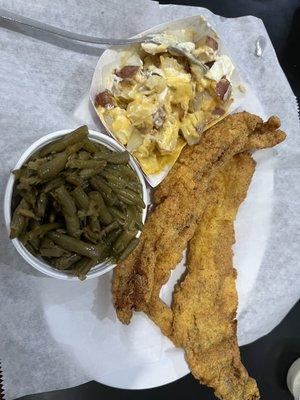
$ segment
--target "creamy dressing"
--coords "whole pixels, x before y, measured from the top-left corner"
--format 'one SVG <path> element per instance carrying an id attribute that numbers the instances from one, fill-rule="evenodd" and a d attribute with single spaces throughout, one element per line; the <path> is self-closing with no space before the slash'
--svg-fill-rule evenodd
<path id="1" fill-rule="evenodd" d="M 217 82 L 221 80 L 224 75 L 229 81 L 234 69 L 234 67 L 230 59 L 227 55 L 223 55 L 221 56 L 217 56 L 215 61 L 211 68 L 209 70 L 205 75 L 208 78 L 217 81 Z"/>

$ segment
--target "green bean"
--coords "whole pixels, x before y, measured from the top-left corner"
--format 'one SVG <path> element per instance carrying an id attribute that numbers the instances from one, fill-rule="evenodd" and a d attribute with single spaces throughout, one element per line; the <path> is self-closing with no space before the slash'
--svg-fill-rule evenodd
<path id="1" fill-rule="evenodd" d="M 38 218 L 43 219 L 45 214 L 48 198 L 46 193 L 42 191 L 37 201 L 36 213 L 37 213 Z"/>
<path id="2" fill-rule="evenodd" d="M 126 196 L 134 201 L 138 207 L 142 208 L 142 209 L 146 207 L 146 206 L 141 196 L 142 195 L 140 195 L 128 188 L 124 189 L 121 191 L 120 189 L 119 193 L 121 193 L 125 196 Z"/>
<path id="3" fill-rule="evenodd" d="M 130 166 L 123 165 L 119 164 L 121 165 L 110 165 L 108 169 L 109 171 L 113 170 L 118 171 L 124 176 L 125 176 L 130 179 L 136 180 L 138 183 L 138 177 L 136 173 Z"/>
<path id="4" fill-rule="evenodd" d="M 68 157 L 68 156 L 64 151 L 63 153 L 59 153 L 55 154 L 51 160 L 43 164 L 37 172 L 38 172 L 39 177 L 45 181 L 47 181 L 54 178 L 55 177 L 65 168 Z"/>
<path id="5" fill-rule="evenodd" d="M 73 253 L 69 255 L 65 255 L 55 260 L 55 266 L 59 269 L 64 270 L 68 269 L 73 266 L 73 264 L 80 260 L 81 258 L 81 256 L 75 253 Z"/>
<path id="6" fill-rule="evenodd" d="M 98 160 L 103 160 L 108 161 L 108 159 L 112 153 L 106 153 L 102 151 L 102 150 L 101 148 L 100 152 L 98 148 L 97 151 L 94 155 L 93 157 Z"/>
<path id="7" fill-rule="evenodd" d="M 87 226 L 83 228 L 82 233 L 83 231 L 83 236 L 90 242 L 94 243 L 92 244 L 97 244 L 97 243 L 99 240 L 99 235 L 97 233 L 93 232 L 89 226 Z"/>
<path id="8" fill-rule="evenodd" d="M 109 148 L 104 145 L 101 144 L 96 142 L 93 142 L 98 152 L 106 154 L 112 154 L 113 151 Z"/>
<path id="9" fill-rule="evenodd" d="M 23 168 L 21 168 L 19 169 L 11 170 L 11 173 L 14 175 L 15 179 L 19 179 L 22 175 L 23 171 Z"/>
<path id="10" fill-rule="evenodd" d="M 47 193 L 56 189 L 60 186 L 64 184 L 64 179 L 62 177 L 58 177 L 51 180 L 44 186 L 44 192 Z"/>
<path id="11" fill-rule="evenodd" d="M 85 169 L 98 169 L 100 170 L 104 168 L 106 164 L 106 161 L 100 160 L 86 160 L 75 159 L 68 161 L 67 166 L 68 168 Z"/>
<path id="12" fill-rule="evenodd" d="M 89 219 L 89 225 L 92 231 L 98 233 L 100 233 L 101 229 L 101 228 L 98 218 L 95 216 L 91 216 Z"/>
<path id="13" fill-rule="evenodd" d="M 97 148 L 94 143 L 90 140 L 85 140 L 83 145 L 83 149 L 89 153 L 93 154 L 93 153 L 97 152 Z"/>
<path id="14" fill-rule="evenodd" d="M 137 232 L 136 231 L 132 231 L 126 230 L 128 231 L 123 231 L 116 240 L 113 245 L 113 249 L 116 254 L 119 254 L 124 251 L 127 246 L 131 240 L 135 237 Z"/>
<path id="15" fill-rule="evenodd" d="M 117 208 L 113 206 L 109 206 L 111 207 L 108 207 L 109 212 L 113 215 L 116 220 L 122 225 L 125 223 L 126 219 L 126 215 L 125 215 Z"/>
<path id="16" fill-rule="evenodd" d="M 43 237 L 41 240 L 40 247 L 43 248 L 49 248 L 54 247 L 56 246 L 53 241 L 46 237 Z"/>
<path id="17" fill-rule="evenodd" d="M 94 180 L 92 180 L 94 188 L 99 191 L 104 192 L 108 194 L 111 194 L 112 192 L 112 190 L 108 185 L 104 179 L 99 176 L 96 177 L 92 179 Z"/>
<path id="18" fill-rule="evenodd" d="M 61 227 L 61 224 L 57 223 L 50 223 L 46 224 L 40 225 L 39 226 L 26 233 L 24 237 L 24 241 L 31 241 L 35 238 L 40 238 L 42 237 L 49 232 L 53 230 L 57 229 Z"/>
<path id="19" fill-rule="evenodd" d="M 24 198 L 30 205 L 34 207 L 36 202 L 36 195 L 34 191 L 35 191 L 35 188 L 32 187 L 27 190 L 21 190 L 23 189 L 18 190 L 18 192 L 22 198 Z"/>
<path id="20" fill-rule="evenodd" d="M 50 232 L 47 236 L 51 239 L 57 244 L 63 248 L 69 251 L 71 251 L 90 258 L 98 258 L 100 255 L 96 246 L 90 243 L 85 242 L 67 235 L 56 232 Z"/>
<path id="21" fill-rule="evenodd" d="M 136 220 L 135 226 L 138 230 L 142 231 L 144 226 L 143 225 L 142 221 L 140 220 Z"/>
<path id="22" fill-rule="evenodd" d="M 125 188 L 125 185 L 124 184 L 120 182 L 121 183 L 115 183 L 110 180 L 109 179 L 107 183 L 111 190 L 113 190 L 115 193 L 118 189 Z"/>
<path id="23" fill-rule="evenodd" d="M 145 208 L 145 205 L 143 201 L 139 195 L 131 190 L 132 189 L 121 189 L 117 191 L 117 194 L 120 200 L 121 200 L 125 203 L 131 205 L 135 205 Z"/>
<path id="24" fill-rule="evenodd" d="M 83 179 L 89 179 L 94 176 L 100 173 L 102 169 L 102 166 L 101 168 L 95 169 L 82 169 L 79 173 L 80 177 Z"/>
<path id="25" fill-rule="evenodd" d="M 84 180 L 76 173 L 68 173 L 70 174 L 66 174 L 65 178 L 67 182 L 75 186 L 79 186 L 83 187 L 84 185 Z"/>
<path id="26" fill-rule="evenodd" d="M 140 230 L 144 229 L 143 228 L 142 218 L 142 214 L 140 210 L 139 211 L 136 207 L 130 206 L 128 206 L 128 211 L 129 209 L 132 214 L 133 218 L 135 221 L 135 226 Z"/>
<path id="27" fill-rule="evenodd" d="M 73 160 L 78 158 L 78 157 L 77 153 L 73 153 L 68 156 L 68 161 Z"/>
<path id="28" fill-rule="evenodd" d="M 111 168 L 110 165 L 107 165 L 107 166 L 103 172 L 103 176 L 105 176 L 105 179 L 107 174 L 109 175 L 109 174 L 113 175 L 117 178 L 120 179 L 121 175 L 120 171 L 117 169 Z"/>
<path id="29" fill-rule="evenodd" d="M 105 170 L 100 172 L 101 176 L 105 178 L 100 179 L 104 179 L 108 183 L 107 184 L 112 190 L 116 191 L 116 189 L 124 189 L 126 186 L 127 182 L 127 177 L 123 176 L 122 175 L 119 171 L 109 171 Z"/>
<path id="30" fill-rule="evenodd" d="M 35 236 L 37 237 L 31 237 L 30 241 L 30 245 L 37 251 L 39 250 L 41 241 L 39 237 Z M 38 222 L 36 220 L 32 219 L 31 219 L 28 224 L 27 230 L 28 229 L 32 230 L 37 228 L 40 226 Z M 26 238 L 27 234 L 26 234 L 21 238 L 21 242 L 26 243 L 27 239 Z"/>
<path id="31" fill-rule="evenodd" d="M 120 176 L 115 176 L 115 175 L 105 171 L 105 176 L 107 180 L 109 186 L 112 187 L 113 189 L 120 188 L 120 189 L 125 188 L 126 185 L 126 181 Z M 114 186 L 110 186 L 111 184 Z"/>
<path id="32" fill-rule="evenodd" d="M 29 161 L 27 165 L 28 168 L 35 171 L 39 170 L 39 169 L 47 160 L 43 158 L 39 158 L 33 161 Z"/>
<path id="33" fill-rule="evenodd" d="M 14 175 L 16 179 L 20 179 L 21 177 L 26 178 L 32 176 L 32 171 L 24 165 L 20 169 L 14 170 L 11 171 L 13 175 Z"/>
<path id="34" fill-rule="evenodd" d="M 88 210 L 89 206 L 89 200 L 88 196 L 83 189 L 79 186 L 77 186 L 71 193 L 71 194 L 73 197 L 78 208 L 81 208 L 85 210 Z"/>
<path id="35" fill-rule="evenodd" d="M 96 216 L 92 216 L 87 220 L 89 221 L 87 226 L 83 228 L 83 232 L 85 237 L 89 240 L 94 243 L 97 243 L 100 239 L 100 233 L 101 229 L 99 221 L 97 217 Z"/>
<path id="36" fill-rule="evenodd" d="M 74 200 L 65 187 L 66 186 L 60 186 L 55 192 L 56 198 L 59 203 L 61 207 L 62 212 L 64 216 L 66 224 L 68 235 L 79 238 L 80 236 L 80 224 L 79 219 L 77 215 L 77 211 L 76 206 Z"/>
<path id="37" fill-rule="evenodd" d="M 78 153 L 78 158 L 81 160 L 88 160 L 90 159 L 90 155 L 89 152 L 83 150 Z"/>
<path id="38" fill-rule="evenodd" d="M 31 176 L 29 177 L 21 177 L 19 180 L 18 188 L 23 189 L 29 189 L 33 184 L 33 186 L 38 184 L 42 181 L 41 180 L 39 177 L 35 176 Z"/>
<path id="39" fill-rule="evenodd" d="M 25 230 L 27 226 L 28 222 L 28 218 L 24 217 L 25 216 L 20 215 L 18 211 L 21 209 L 28 209 L 29 211 L 29 205 L 25 199 L 22 199 L 17 207 L 14 212 L 13 215 L 10 228 L 10 238 L 13 239 L 20 236 Z"/>
<path id="40" fill-rule="evenodd" d="M 90 179 L 90 183 L 92 187 L 92 188 L 102 193 L 103 198 L 105 201 L 105 203 L 112 206 L 112 205 L 116 204 L 117 200 L 116 196 L 112 193 L 108 193 L 110 192 L 106 190 L 105 192 L 103 189 L 103 181 L 97 177 L 93 177 Z"/>
<path id="41" fill-rule="evenodd" d="M 111 254 L 111 250 L 109 246 L 105 243 L 102 242 L 97 245 L 100 255 L 97 260 L 97 264 L 98 263 L 105 261 Z"/>
<path id="42" fill-rule="evenodd" d="M 108 163 L 113 164 L 127 164 L 129 161 L 130 160 L 129 153 L 125 151 L 126 152 L 113 152 L 109 154 L 106 154 L 102 152 L 99 152 L 95 153 L 95 158 L 97 159 L 106 160 Z"/>
<path id="43" fill-rule="evenodd" d="M 118 198 L 116 197 L 114 193 L 110 194 L 103 191 L 102 194 L 104 200 L 107 206 L 113 206 L 118 202 Z"/>
<path id="44" fill-rule="evenodd" d="M 13 213 L 12 211 L 16 209 L 22 199 L 22 196 L 20 196 L 19 190 L 14 189 L 13 191 L 13 195 L 12 195 L 10 208 L 11 210 L 11 216 Z M 29 205 L 29 202 L 28 203 Z"/>
<path id="45" fill-rule="evenodd" d="M 39 155 L 41 157 L 43 157 L 51 153 L 56 153 L 60 152 L 64 150 L 69 146 L 82 141 L 87 138 L 88 134 L 88 130 L 87 126 L 82 126 L 77 129 L 73 131 L 69 134 L 64 136 L 63 138 L 56 141 L 50 143 L 40 150 Z"/>
<path id="46" fill-rule="evenodd" d="M 118 197 L 120 201 L 128 205 L 135 205 L 135 202 L 133 200 L 129 199 L 125 196 L 124 196 L 120 193 L 118 193 Z"/>
<path id="47" fill-rule="evenodd" d="M 141 196 L 142 191 L 142 187 L 138 180 L 134 180 L 128 181 L 128 179 L 133 179 L 127 177 L 123 175 L 119 171 L 115 170 L 111 171 L 107 169 L 101 173 L 106 177 L 106 178 L 108 182 L 106 183 L 114 190 L 120 189 L 122 188 L 126 188 L 126 187 L 130 189 Z"/>
<path id="48" fill-rule="evenodd" d="M 35 239 L 34 237 L 31 241 L 30 239 L 30 244 L 35 250 L 36 252 L 37 250 L 37 254 L 39 252 L 40 244 L 40 240 L 37 236 Z"/>
<path id="49" fill-rule="evenodd" d="M 30 210 L 26 209 L 20 209 L 19 208 L 18 213 L 21 215 L 27 218 L 32 219 L 37 219 L 36 215 Z"/>
<path id="50" fill-rule="evenodd" d="M 110 224 L 113 220 L 112 216 L 111 216 L 105 203 L 104 202 L 103 198 L 99 192 L 91 192 L 89 197 L 93 200 L 94 204 L 95 211 L 96 211 L 101 221 L 106 225 Z"/>
<path id="51" fill-rule="evenodd" d="M 55 198 L 58 202 L 62 208 L 62 212 L 65 214 L 71 215 L 76 214 L 77 209 L 74 201 L 64 185 L 61 185 L 60 187 L 55 190 Z"/>
<path id="52" fill-rule="evenodd" d="M 65 149 L 65 151 L 68 156 L 68 158 L 72 159 L 74 154 L 81 150 L 83 146 L 83 142 L 81 141 L 69 146 Z"/>
<path id="53" fill-rule="evenodd" d="M 77 262 L 73 267 L 73 270 L 76 276 L 81 280 L 87 279 L 86 278 L 87 273 L 96 265 L 96 264 L 95 260 L 87 258 L 83 258 Z"/>
<path id="54" fill-rule="evenodd" d="M 36 251 L 30 243 L 25 243 L 24 245 L 25 247 L 32 255 L 37 256 L 37 252 Z"/>
<path id="55" fill-rule="evenodd" d="M 127 246 L 119 256 L 117 259 L 118 262 L 124 261 L 134 249 L 135 249 L 139 242 L 139 240 L 138 238 L 134 238 L 129 242 Z"/>
<path id="56" fill-rule="evenodd" d="M 40 224 L 36 219 L 31 219 L 31 221 L 30 219 L 27 227 L 27 230 L 32 230 L 37 228 L 41 225 Z"/>
<path id="57" fill-rule="evenodd" d="M 122 230 L 121 228 L 120 228 L 116 230 L 111 232 L 110 233 L 106 235 L 105 240 L 108 245 L 109 246 L 110 246 L 116 241 L 117 237 L 121 234 Z"/>
<path id="58" fill-rule="evenodd" d="M 129 181 L 126 186 L 130 189 L 139 194 L 140 196 L 142 192 L 142 184 L 141 186 L 140 182 L 136 181 Z"/>
<path id="59" fill-rule="evenodd" d="M 124 229 L 126 229 L 131 230 L 136 229 L 136 221 L 135 216 L 130 209 L 127 209 L 127 220 L 125 226 L 124 224 Z"/>
<path id="60" fill-rule="evenodd" d="M 138 228 L 140 217 L 135 211 L 135 207 L 133 206 L 127 206 L 126 211 L 126 220 L 125 227 L 130 230 L 137 228 Z"/>
<path id="61" fill-rule="evenodd" d="M 79 210 L 78 210 L 77 214 L 80 221 L 83 221 L 83 225 L 85 225 L 85 221 L 88 213 L 89 213 L 89 211 Z"/>
<path id="62" fill-rule="evenodd" d="M 39 251 L 41 256 L 50 258 L 55 257 L 53 258 L 58 258 L 66 254 L 66 251 L 58 246 L 54 246 L 56 247 L 46 248 L 40 248 Z"/>
<path id="63" fill-rule="evenodd" d="M 104 237 L 105 236 L 111 232 L 116 230 L 119 226 L 119 223 L 116 221 L 114 221 L 103 229 L 101 230 L 100 234 L 100 238 Z"/>

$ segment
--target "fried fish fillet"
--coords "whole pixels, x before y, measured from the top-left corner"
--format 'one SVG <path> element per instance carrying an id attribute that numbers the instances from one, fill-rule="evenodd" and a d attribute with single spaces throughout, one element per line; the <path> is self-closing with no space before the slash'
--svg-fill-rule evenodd
<path id="1" fill-rule="evenodd" d="M 184 349 L 186 358 L 192 373 L 200 382 L 213 388 L 217 397 L 224 400 L 250 400 L 259 399 L 259 394 L 255 380 L 250 378 L 245 368 L 241 362 L 236 336 L 236 312 L 238 300 L 235 284 L 236 272 L 232 265 L 232 246 L 234 242 L 234 222 L 238 208 L 245 197 L 255 168 L 255 163 L 249 154 L 243 153 L 234 157 L 218 174 L 213 183 L 214 189 L 217 194 L 217 200 L 208 206 L 203 214 L 193 237 L 189 243 L 186 274 L 183 280 L 174 291 L 172 309 L 172 327 L 171 338 L 176 345 Z"/>
<path id="2" fill-rule="evenodd" d="M 284 140 L 285 134 L 279 130 L 280 122 L 278 118 L 272 117 L 265 123 L 255 115 L 244 112 L 229 116 L 203 134 L 198 145 L 185 148 L 170 173 L 155 192 L 154 199 L 156 206 L 154 210 L 147 219 L 139 245 L 127 259 L 115 268 L 114 273 L 112 287 L 115 308 L 120 321 L 126 324 L 130 322 L 133 310 L 141 310 L 147 308 L 147 304 L 153 301 L 164 309 L 164 304 L 157 299 L 162 285 L 167 282 L 170 272 L 182 258 L 183 251 L 193 235 L 206 204 L 204 193 L 208 190 L 210 181 L 222 166 L 226 164 L 234 155 L 244 151 L 273 146 Z"/>
<path id="3" fill-rule="evenodd" d="M 161 270 L 156 270 L 154 276 L 154 283 L 150 300 L 148 302 L 144 302 L 141 308 L 154 323 L 158 325 L 164 335 L 170 338 L 172 333 L 173 312 L 160 298 L 160 291 L 164 281 L 159 273 Z M 218 200 L 218 188 L 217 184 L 219 180 L 220 171 L 216 170 L 214 174 L 210 177 L 209 186 L 207 182 L 208 177 L 203 178 L 202 186 L 203 190 L 199 199 L 193 210 L 194 214 L 197 218 L 197 224 L 208 204 L 215 204 Z M 164 273 L 169 269 L 167 262 L 165 264 L 161 263 L 160 266 Z M 193 232 L 196 228 L 193 223 Z"/>

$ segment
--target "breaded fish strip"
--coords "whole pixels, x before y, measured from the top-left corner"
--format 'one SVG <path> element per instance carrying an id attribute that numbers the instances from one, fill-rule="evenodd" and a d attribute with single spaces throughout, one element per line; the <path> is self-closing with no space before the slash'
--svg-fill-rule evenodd
<path id="1" fill-rule="evenodd" d="M 156 206 L 154 211 L 147 219 L 139 245 L 124 262 L 120 263 L 114 271 L 112 288 L 115 308 L 120 321 L 129 324 L 134 309 L 139 310 L 144 309 L 151 298 L 156 298 L 162 285 L 167 282 L 171 271 L 182 258 L 182 252 L 193 235 L 206 203 L 204 194 L 216 172 L 236 154 L 248 149 L 254 150 L 260 148 L 272 146 L 284 140 L 286 134 L 276 129 L 281 125 L 278 118 L 272 117 L 264 125 L 260 118 L 249 113 L 243 112 L 228 117 L 202 135 L 200 142 L 194 146 L 185 148 L 168 176 L 157 189 L 154 196 Z"/>
<path id="2" fill-rule="evenodd" d="M 194 146 L 186 146 L 175 164 L 167 176 L 155 191 L 154 196 L 155 205 L 161 203 L 165 197 L 174 195 L 178 196 L 195 189 L 195 185 L 201 180 L 204 174 L 213 168 L 231 159 L 233 155 L 247 150 L 252 151 L 264 148 L 272 147 L 283 141 L 286 137 L 285 133 L 279 130 L 280 125 L 280 121 L 278 117 L 272 115 L 265 124 L 259 116 L 245 112 L 241 112 L 227 117 L 216 125 L 204 132 L 199 143 Z"/>
<path id="3" fill-rule="evenodd" d="M 172 330 L 173 312 L 160 298 L 160 292 L 162 283 L 165 279 L 160 274 L 161 270 L 163 273 L 169 270 L 168 258 L 165 262 L 161 261 L 154 275 L 154 281 L 151 298 L 148 302 L 143 303 L 142 309 L 153 322 L 158 325 L 164 335 L 170 338 Z M 221 171 L 217 170 L 209 178 L 209 186 L 208 183 L 208 177 L 203 178 L 201 185 L 204 188 L 193 211 L 197 217 L 197 224 L 193 226 L 193 233 L 197 226 L 200 217 L 200 220 L 203 213 L 208 205 L 216 204 L 218 200 L 218 194 L 217 185 L 220 178 Z"/>
<path id="4" fill-rule="evenodd" d="M 213 388 L 217 397 L 224 400 L 250 400 L 259 399 L 259 394 L 255 380 L 250 378 L 245 368 L 241 362 L 236 336 L 236 312 L 238 300 L 235 283 L 236 277 L 236 271 L 232 265 L 232 246 L 234 242 L 234 222 L 238 208 L 246 196 L 249 184 L 255 168 L 255 163 L 249 154 L 244 153 L 234 157 L 218 175 L 214 183 L 215 189 L 218 194 L 218 201 L 208 206 L 201 219 L 193 237 L 189 244 L 186 276 L 174 291 L 172 308 L 173 314 L 173 328 L 171 336 L 174 343 L 184 349 L 186 358 L 192 373 L 200 382 Z"/>

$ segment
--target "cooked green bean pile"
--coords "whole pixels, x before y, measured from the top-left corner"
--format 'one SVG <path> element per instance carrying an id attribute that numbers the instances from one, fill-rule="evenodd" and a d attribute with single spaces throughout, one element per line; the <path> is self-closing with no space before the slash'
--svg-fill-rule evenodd
<path id="1" fill-rule="evenodd" d="M 142 197 L 142 188 L 137 176 L 129 164 L 129 154 L 125 152 L 114 152 L 106 147 L 88 139 L 88 127 L 82 126 L 64 137 L 45 146 L 35 154 L 18 170 L 13 171 L 16 179 L 12 204 L 13 216 L 12 216 L 10 237 L 19 239 L 32 254 L 43 259 L 52 266 L 60 270 L 66 270 L 83 280 L 90 269 L 97 264 L 105 260 L 122 261 L 128 256 L 138 243 L 137 234 L 142 228 L 142 210 L 145 206 Z"/>

